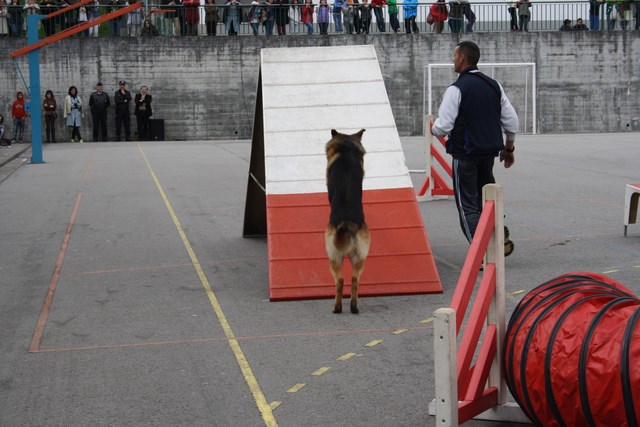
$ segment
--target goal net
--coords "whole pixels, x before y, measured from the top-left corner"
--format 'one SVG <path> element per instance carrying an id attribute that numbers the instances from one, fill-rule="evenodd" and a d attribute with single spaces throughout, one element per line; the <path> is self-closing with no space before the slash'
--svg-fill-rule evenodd
<path id="1" fill-rule="evenodd" d="M 518 133 L 537 134 L 537 121 L 536 100 L 537 96 L 536 75 L 536 63 L 479 63 L 478 67 L 483 73 L 496 80 L 502 85 L 506 94 L 517 113 L 519 120 L 519 128 Z M 423 114 L 425 126 L 423 130 L 425 135 L 429 133 L 428 127 L 430 118 L 435 117 L 445 91 L 458 77 L 453 68 L 453 64 L 430 64 L 424 67 L 423 78 Z"/>

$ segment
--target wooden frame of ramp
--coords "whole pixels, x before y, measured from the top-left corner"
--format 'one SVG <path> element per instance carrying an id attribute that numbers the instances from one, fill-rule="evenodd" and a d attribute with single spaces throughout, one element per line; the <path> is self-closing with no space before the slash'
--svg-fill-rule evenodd
<path id="1" fill-rule="evenodd" d="M 334 285 L 324 247 L 324 233 L 330 212 L 325 181 L 326 156 L 324 150 L 332 128 L 344 133 L 354 133 L 362 128 L 366 129 L 362 142 L 366 150 L 363 200 L 366 220 L 372 233 L 372 245 L 359 290 L 361 296 L 440 293 L 442 288 L 415 195 L 374 47 L 360 46 L 262 49 L 244 223 L 244 237 L 267 234 L 270 294 L 270 300 L 333 298 Z M 343 274 L 349 280 L 352 268 L 346 261 Z"/>

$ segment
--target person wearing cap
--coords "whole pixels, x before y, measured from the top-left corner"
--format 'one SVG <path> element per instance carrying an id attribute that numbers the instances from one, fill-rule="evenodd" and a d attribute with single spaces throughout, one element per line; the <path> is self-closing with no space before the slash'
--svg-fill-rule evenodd
<path id="1" fill-rule="evenodd" d="M 103 92 L 103 86 L 101 82 L 98 82 L 96 86 L 96 91 L 91 94 L 89 100 L 89 104 L 93 121 L 93 141 L 96 142 L 100 141 L 99 134 L 102 136 L 101 141 L 105 143 L 108 139 L 107 132 L 107 109 L 110 105 L 110 99 L 107 93 Z"/>
<path id="2" fill-rule="evenodd" d="M 116 133 L 116 140 L 121 141 L 121 132 L 124 124 L 124 128 L 126 141 L 131 141 L 130 124 L 130 116 L 129 105 L 131 104 L 132 98 L 131 93 L 126 88 L 126 82 L 122 79 L 119 83 L 119 88 L 114 95 L 114 99 L 116 112 L 115 111 Z"/>

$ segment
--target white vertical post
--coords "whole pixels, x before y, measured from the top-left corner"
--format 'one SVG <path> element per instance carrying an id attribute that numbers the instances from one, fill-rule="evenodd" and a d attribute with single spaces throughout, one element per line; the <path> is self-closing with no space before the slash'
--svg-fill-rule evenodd
<path id="1" fill-rule="evenodd" d="M 433 144 L 433 140 L 434 138 L 430 131 L 430 123 L 432 119 L 432 115 L 428 115 L 424 117 L 423 127 L 425 131 L 425 146 L 424 157 L 425 161 L 424 180 L 429 179 L 429 184 L 427 189 L 424 195 L 417 197 L 417 201 L 420 202 L 429 201 L 433 200 L 432 190 L 434 185 L 433 182 L 433 177 L 431 177 L 431 172 L 432 160 L 430 150 L 431 152 L 431 144 Z"/>
<path id="2" fill-rule="evenodd" d="M 486 257 L 487 263 L 494 263 L 496 267 L 496 289 L 487 317 L 487 322 L 496 325 L 496 336 L 497 340 L 496 345 L 496 354 L 493 361 L 489 377 L 489 386 L 498 388 L 498 404 L 501 405 L 507 401 L 506 385 L 501 369 L 502 347 L 505 335 L 505 273 L 504 250 L 504 210 L 503 189 L 501 185 L 497 184 L 488 184 L 483 189 L 483 201 L 494 200 L 495 224 L 494 231 L 488 246 Z"/>
<path id="3" fill-rule="evenodd" d="M 532 106 L 533 112 L 532 110 L 533 125 L 532 132 L 534 135 L 537 134 L 537 106 L 536 108 L 537 102 L 537 86 L 536 79 L 537 81 L 536 72 L 536 64 L 532 63 Z"/>
<path id="4" fill-rule="evenodd" d="M 436 427 L 458 427 L 458 401 L 457 378 L 457 352 L 456 329 L 456 315 L 455 310 L 448 308 L 440 308 L 434 312 L 434 338 L 435 386 L 436 395 L 435 404 Z"/>

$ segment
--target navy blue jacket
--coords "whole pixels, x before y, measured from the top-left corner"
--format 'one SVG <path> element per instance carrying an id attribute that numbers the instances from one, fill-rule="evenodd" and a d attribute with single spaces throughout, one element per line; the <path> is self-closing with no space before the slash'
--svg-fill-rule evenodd
<path id="1" fill-rule="evenodd" d="M 477 71 L 477 67 L 470 67 L 462 72 L 454 85 L 461 91 L 461 100 L 458 113 L 445 150 L 455 158 L 462 158 L 492 156 L 497 156 L 504 146 L 501 123 L 501 92 L 500 87 L 496 81 L 479 72 L 470 73 L 473 69 Z"/>

